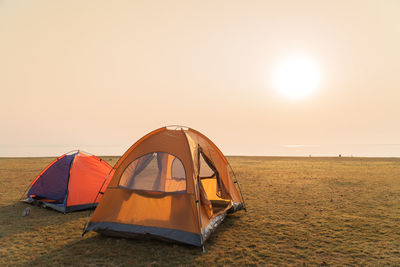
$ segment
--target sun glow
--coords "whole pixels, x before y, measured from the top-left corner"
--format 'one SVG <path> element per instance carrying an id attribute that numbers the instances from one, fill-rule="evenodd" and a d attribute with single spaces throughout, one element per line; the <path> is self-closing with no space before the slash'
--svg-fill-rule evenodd
<path id="1" fill-rule="evenodd" d="M 306 57 L 301 57 L 291 57 L 284 60 L 278 65 L 275 72 L 272 77 L 274 86 L 278 93 L 288 98 L 293 99 L 301 99 L 305 98 L 309 96 L 320 86 L 321 80 L 321 74 L 318 67 L 316 65 L 312 60 Z"/>

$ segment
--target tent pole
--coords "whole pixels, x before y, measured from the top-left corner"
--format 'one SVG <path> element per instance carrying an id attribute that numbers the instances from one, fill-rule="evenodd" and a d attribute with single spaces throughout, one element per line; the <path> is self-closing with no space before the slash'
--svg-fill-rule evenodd
<path id="1" fill-rule="evenodd" d="M 234 183 L 238 185 L 237 186 L 239 190 L 240 195 L 242 199 L 245 212 L 247 212 L 247 210 L 244 198 L 242 194 L 242 193 L 239 182 L 238 181 L 235 173 L 228 160 L 228 165 L 232 172 L 234 177 Z"/>
<path id="2" fill-rule="evenodd" d="M 195 179 L 196 200 L 198 210 L 199 224 L 200 228 L 200 232 L 201 244 L 203 252 L 205 251 L 204 249 L 204 245 L 202 227 L 201 215 L 200 204 L 200 198 L 199 187 L 198 183 L 200 182 L 199 176 L 200 168 L 200 147 L 198 144 L 198 150 L 197 157 L 198 155 L 197 162 L 198 164 L 197 175 Z"/>

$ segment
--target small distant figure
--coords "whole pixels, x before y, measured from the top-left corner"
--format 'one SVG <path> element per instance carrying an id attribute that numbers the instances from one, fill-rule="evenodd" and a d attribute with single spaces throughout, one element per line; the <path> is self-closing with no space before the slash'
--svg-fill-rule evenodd
<path id="1" fill-rule="evenodd" d="M 338 156 L 339 158 L 343 156 L 341 155 L 340 153 Z"/>
<path id="2" fill-rule="evenodd" d="M 311 154 L 309 154 L 309 157 L 311 157 Z"/>
<path id="3" fill-rule="evenodd" d="M 30 213 L 30 209 L 28 206 L 22 213 L 22 217 L 28 216 Z"/>

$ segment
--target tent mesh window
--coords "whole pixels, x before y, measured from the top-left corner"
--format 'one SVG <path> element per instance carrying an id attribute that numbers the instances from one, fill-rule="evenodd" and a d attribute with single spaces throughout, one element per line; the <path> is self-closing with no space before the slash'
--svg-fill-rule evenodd
<path id="1" fill-rule="evenodd" d="M 207 163 L 207 162 L 204 157 L 203 153 L 200 153 L 200 173 L 199 171 L 200 177 L 201 179 L 214 178 L 215 174 L 215 168 L 212 164 Z M 210 164 L 212 167 L 211 169 Z"/>
<path id="2" fill-rule="evenodd" d="M 128 165 L 121 176 L 119 187 L 135 190 L 139 190 L 163 192 L 186 192 L 186 176 L 184 167 L 180 159 L 171 154 L 163 152 L 153 152 L 136 159 Z"/>
<path id="3" fill-rule="evenodd" d="M 207 188 L 206 192 L 207 191 L 209 199 L 213 199 L 216 195 L 217 198 L 221 198 L 221 190 L 220 183 L 221 183 L 218 172 L 212 163 L 212 161 L 205 156 L 204 153 L 200 152 L 200 170 L 199 175 L 202 183 L 205 188 Z M 210 190 L 211 187 L 214 187 L 214 189 Z"/>

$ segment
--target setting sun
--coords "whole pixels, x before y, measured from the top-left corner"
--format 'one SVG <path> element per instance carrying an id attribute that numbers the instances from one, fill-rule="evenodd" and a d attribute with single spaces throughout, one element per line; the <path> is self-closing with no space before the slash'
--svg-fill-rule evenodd
<path id="1" fill-rule="evenodd" d="M 285 59 L 279 63 L 272 77 L 274 86 L 278 93 L 288 98 L 293 99 L 301 99 L 306 97 L 312 94 L 319 86 L 321 82 L 321 73 L 315 63 L 310 59 L 306 57 L 298 57 L 290 57 Z"/>

